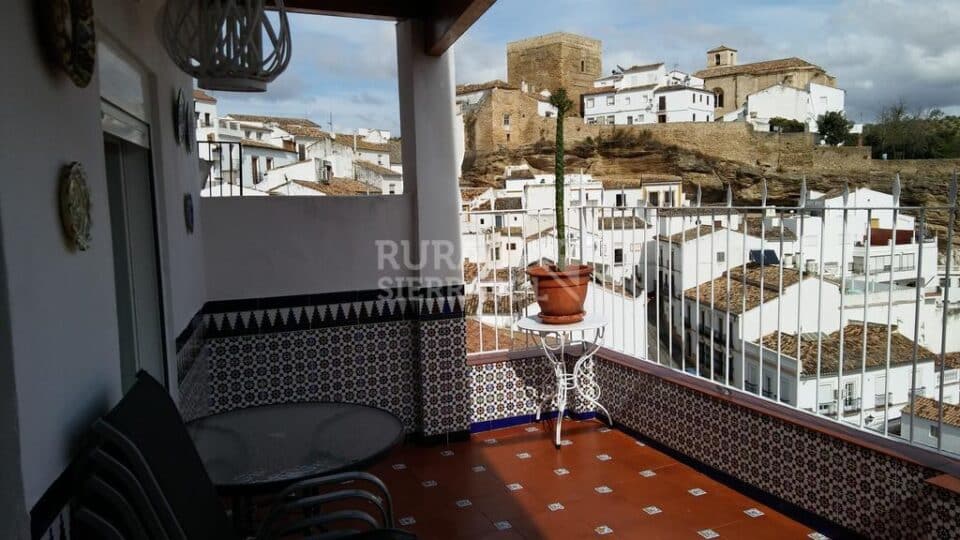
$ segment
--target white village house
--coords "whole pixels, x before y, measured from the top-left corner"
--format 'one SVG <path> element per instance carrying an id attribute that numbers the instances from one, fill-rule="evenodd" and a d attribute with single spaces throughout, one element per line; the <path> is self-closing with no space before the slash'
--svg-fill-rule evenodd
<path id="1" fill-rule="evenodd" d="M 584 121 L 589 124 L 626 125 L 675 122 L 708 122 L 714 120 L 715 98 L 712 91 L 706 90 L 703 85 L 703 80 L 675 70 L 667 73 L 663 63 L 618 68 L 609 76 L 597 79 L 593 88 L 582 95 Z"/>

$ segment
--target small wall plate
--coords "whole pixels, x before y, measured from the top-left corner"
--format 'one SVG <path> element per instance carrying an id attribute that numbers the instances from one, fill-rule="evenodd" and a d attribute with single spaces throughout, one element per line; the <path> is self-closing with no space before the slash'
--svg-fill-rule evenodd
<path id="1" fill-rule="evenodd" d="M 86 180 L 86 174 L 80 162 L 74 162 L 64 167 L 61 174 L 59 190 L 59 198 L 60 216 L 63 229 L 71 248 L 82 251 L 89 249 L 91 242 L 91 204 L 89 191 Z"/>

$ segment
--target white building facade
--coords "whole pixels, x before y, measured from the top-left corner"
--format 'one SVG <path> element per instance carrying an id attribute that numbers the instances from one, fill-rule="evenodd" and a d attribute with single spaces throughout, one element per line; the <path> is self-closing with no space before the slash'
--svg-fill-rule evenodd
<path id="1" fill-rule="evenodd" d="M 625 125 L 676 122 L 714 121 L 715 97 L 712 92 L 703 88 L 703 80 L 676 70 L 666 73 L 663 62 L 617 70 L 611 75 L 594 81 L 594 89 L 582 94 L 584 121 L 588 124 Z"/>

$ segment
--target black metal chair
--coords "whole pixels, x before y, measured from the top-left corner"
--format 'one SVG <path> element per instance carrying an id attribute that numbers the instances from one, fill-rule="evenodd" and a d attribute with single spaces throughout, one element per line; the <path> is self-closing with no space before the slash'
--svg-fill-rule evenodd
<path id="1" fill-rule="evenodd" d="M 105 538 L 113 538 L 116 532 L 122 537 L 155 540 L 235 540 L 239 538 L 217 494 L 175 405 L 163 387 L 147 373 L 141 371 L 134 386 L 108 414 L 93 425 L 99 442 L 87 455 L 89 477 L 84 480 L 81 501 L 94 501 L 94 504 L 81 504 L 78 521 Z M 292 485 L 279 494 L 256 536 L 258 540 L 269 540 L 287 537 L 321 539 L 347 538 L 361 540 L 387 539 L 405 540 L 417 538 L 410 533 L 394 529 L 391 499 L 386 486 L 375 476 L 362 472 L 352 472 L 307 480 Z M 377 507 L 379 519 L 361 510 L 344 510 L 322 513 L 322 505 L 341 500 L 356 500 Z M 317 493 L 319 487 L 335 486 L 352 481 L 372 485 L 380 494 L 350 486 L 331 493 Z M 365 524 L 368 530 L 356 530 L 356 524 Z M 350 527 L 333 529 L 338 522 Z"/>

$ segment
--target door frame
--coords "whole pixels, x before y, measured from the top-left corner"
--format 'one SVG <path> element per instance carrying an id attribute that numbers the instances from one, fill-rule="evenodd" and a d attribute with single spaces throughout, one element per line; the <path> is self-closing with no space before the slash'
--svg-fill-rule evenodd
<path id="1" fill-rule="evenodd" d="M 151 216 L 153 223 L 153 235 L 154 269 L 157 281 L 157 298 L 159 313 L 161 351 L 160 351 L 163 375 L 162 383 L 167 390 L 171 389 L 167 326 L 166 285 L 164 275 L 160 233 L 161 225 L 158 204 L 159 198 L 155 163 L 149 125 L 124 111 L 106 99 L 101 98 L 103 133 L 104 143 L 111 138 L 139 146 L 147 151 L 148 160 L 147 167 L 150 172 L 149 184 Z"/>

